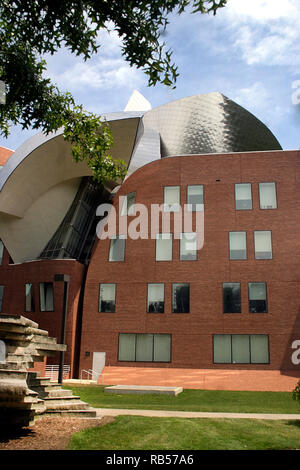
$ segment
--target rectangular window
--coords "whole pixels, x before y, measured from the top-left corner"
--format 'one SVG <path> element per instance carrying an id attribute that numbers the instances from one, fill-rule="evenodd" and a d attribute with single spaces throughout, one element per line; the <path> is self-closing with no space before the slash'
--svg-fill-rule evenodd
<path id="1" fill-rule="evenodd" d="M 172 259 L 172 234 L 168 233 L 165 233 L 161 234 L 157 234 L 156 239 L 156 261 L 171 261 Z"/>
<path id="2" fill-rule="evenodd" d="M 235 184 L 235 206 L 236 210 L 251 210 L 252 208 L 252 194 L 251 183 L 238 183 L 240 184 Z"/>
<path id="3" fill-rule="evenodd" d="M 180 246 L 180 260 L 197 260 L 197 233 L 189 233 L 185 232 L 187 233 L 181 233 Z"/>
<path id="4" fill-rule="evenodd" d="M 255 230 L 254 235 L 255 258 L 256 259 L 272 259 L 272 242 L 271 231 L 256 231 Z"/>
<path id="5" fill-rule="evenodd" d="M 247 249 L 246 236 L 246 232 L 229 232 L 229 243 L 230 259 L 233 260 L 243 260 L 247 259 Z"/>
<path id="6" fill-rule="evenodd" d="M 223 313 L 241 313 L 241 294 L 240 283 L 223 283 Z"/>
<path id="7" fill-rule="evenodd" d="M 167 334 L 135 334 L 119 333 L 119 348 L 118 359 L 119 361 L 142 362 L 171 362 L 171 335 Z"/>
<path id="8" fill-rule="evenodd" d="M 125 237 L 121 235 L 117 236 L 115 237 L 117 238 L 113 238 L 110 240 L 109 261 L 124 261 L 125 251 Z"/>
<path id="9" fill-rule="evenodd" d="M 188 211 L 203 211 L 204 209 L 204 194 L 203 185 L 188 185 L 187 188 L 187 199 Z"/>
<path id="10" fill-rule="evenodd" d="M 242 364 L 269 364 L 269 340 L 268 335 L 249 335 L 245 334 L 238 335 L 222 334 L 213 336 L 213 359 L 214 363 L 227 364 L 233 363 Z"/>
<path id="11" fill-rule="evenodd" d="M 270 182 L 272 183 L 259 183 L 259 188 L 260 208 L 263 209 L 276 209 L 277 207 L 276 186 L 274 182 Z"/>
<path id="12" fill-rule="evenodd" d="M 3 258 L 4 246 L 2 241 L 0 239 L 0 267 L 2 264 Z"/>
<path id="13" fill-rule="evenodd" d="M 148 284 L 147 312 L 150 313 L 164 313 L 164 284 L 158 283 L 154 284 L 150 283 L 152 284 Z"/>
<path id="14" fill-rule="evenodd" d="M 179 211 L 180 207 L 180 186 L 167 186 L 169 187 L 164 187 L 164 211 L 167 212 L 175 212 Z"/>
<path id="15" fill-rule="evenodd" d="M 4 293 L 4 286 L 2 285 L 0 285 L 0 312 L 2 312 L 2 308 Z"/>
<path id="16" fill-rule="evenodd" d="M 33 312 L 35 311 L 34 292 L 34 287 L 32 283 L 26 283 L 25 286 L 25 311 L 28 312 Z"/>
<path id="17" fill-rule="evenodd" d="M 103 284 L 100 284 L 99 293 L 99 312 L 105 312 L 114 313 L 115 311 L 115 303 L 116 285 L 111 283 L 107 283 Z"/>
<path id="18" fill-rule="evenodd" d="M 185 283 L 176 284 L 178 283 L 172 285 L 172 312 L 175 313 L 189 313 L 190 311 L 190 289 L 189 284 Z"/>
<path id="19" fill-rule="evenodd" d="M 268 309 L 267 304 L 267 292 L 266 283 L 264 282 L 259 282 L 255 283 L 250 283 L 248 284 L 249 290 L 249 312 L 252 313 L 267 313 Z"/>
<path id="20" fill-rule="evenodd" d="M 124 197 L 123 205 L 122 206 L 121 215 L 134 215 L 134 207 L 136 200 L 136 192 L 131 192 Z"/>
<path id="21" fill-rule="evenodd" d="M 40 298 L 40 311 L 54 311 L 54 300 L 53 283 L 51 282 L 43 282 L 39 284 Z"/>

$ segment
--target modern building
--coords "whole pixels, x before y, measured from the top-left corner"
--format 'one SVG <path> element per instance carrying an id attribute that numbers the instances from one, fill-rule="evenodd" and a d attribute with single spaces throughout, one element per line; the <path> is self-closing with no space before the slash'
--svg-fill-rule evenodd
<path id="1" fill-rule="evenodd" d="M 184 98 L 153 109 L 135 98 L 124 112 L 105 115 L 114 135 L 113 157 L 123 159 L 128 165 L 128 174 L 123 182 L 100 185 L 94 181 L 85 163 L 74 163 L 61 131 L 49 136 L 38 135 L 30 139 L 12 154 L 0 149 L 8 158 L 0 173 L 0 235 L 1 241 L 0 294 L 1 311 L 10 314 L 21 314 L 35 321 L 61 342 L 65 294 L 68 290 L 65 340 L 68 348 L 65 358 L 73 377 L 79 377 L 81 370 L 97 369 L 97 361 L 105 356 L 105 365 L 206 369 L 210 368 L 282 370 L 293 373 L 299 369 L 300 327 L 300 242 L 300 151 L 283 151 L 278 141 L 266 126 L 248 111 L 218 92 Z M 108 233 L 108 227 L 113 226 L 115 216 L 116 230 Z M 110 208 L 108 218 L 104 208 Z"/>

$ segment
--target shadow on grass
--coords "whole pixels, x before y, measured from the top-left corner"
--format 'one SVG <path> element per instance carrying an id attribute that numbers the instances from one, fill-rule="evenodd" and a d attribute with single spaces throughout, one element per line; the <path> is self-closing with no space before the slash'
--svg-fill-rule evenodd
<path id="1" fill-rule="evenodd" d="M 296 426 L 294 427 L 300 428 L 300 420 L 289 420 L 287 424 L 291 426 Z"/>

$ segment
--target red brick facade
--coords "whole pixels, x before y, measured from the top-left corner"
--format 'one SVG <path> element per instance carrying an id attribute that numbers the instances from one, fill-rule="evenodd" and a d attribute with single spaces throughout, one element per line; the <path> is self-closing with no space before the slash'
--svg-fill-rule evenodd
<path id="1" fill-rule="evenodd" d="M 199 251 L 197 261 L 179 261 L 179 240 L 173 240 L 173 261 L 158 262 L 155 258 L 155 240 L 126 240 L 125 257 L 124 262 L 108 262 L 109 240 L 98 240 L 88 271 L 84 301 L 80 369 L 92 368 L 93 351 L 106 351 L 106 365 L 142 366 L 157 367 L 158 363 L 130 362 L 118 362 L 118 333 L 167 333 L 172 335 L 171 362 L 159 363 L 159 367 L 218 368 L 295 369 L 300 368 L 291 362 L 292 342 L 300 337 L 300 318 L 299 309 L 300 275 L 299 265 L 300 255 L 300 158 L 300 151 L 276 151 L 238 154 L 220 154 L 165 158 L 142 167 L 125 181 L 114 201 L 118 210 L 118 196 L 136 191 L 136 203 L 144 204 L 150 209 L 150 204 L 163 204 L 164 186 L 181 185 L 181 205 L 186 203 L 186 185 L 204 184 L 205 226 L 204 247 Z M 269 364 L 213 364 L 213 338 L 215 334 L 261 334 L 269 336 Z M 268 313 L 249 313 L 248 298 L 248 282 L 266 282 L 267 288 Z M 222 307 L 222 282 L 239 282 L 241 286 L 241 313 L 224 314 Z M 190 283 L 190 314 L 171 313 L 171 285 L 179 282 Z M 165 314 L 151 314 L 146 311 L 147 283 L 165 283 Z M 230 231 L 247 231 L 247 260 L 229 260 L 228 236 Z M 267 230 L 272 232 L 273 259 L 255 259 L 253 236 L 254 230 Z M 116 313 L 98 313 L 99 283 L 116 283 Z M 235 210 L 234 184 L 243 182 L 252 183 L 253 210 Z M 277 209 L 262 210 L 259 205 L 258 182 L 276 182 Z M 128 217 L 129 222 L 135 217 Z"/>
<path id="2" fill-rule="evenodd" d="M 63 283 L 54 281 L 54 274 L 68 274 L 70 278 L 65 364 L 71 364 L 71 376 L 79 376 L 81 370 L 92 369 L 93 352 L 106 352 L 106 365 L 208 369 L 213 368 L 298 370 L 300 366 L 292 363 L 292 342 L 300 339 L 300 315 L 299 310 L 300 286 L 300 151 L 272 151 L 266 152 L 180 156 L 161 159 L 140 168 L 125 181 L 115 197 L 115 206 L 118 211 L 118 197 L 136 191 L 136 203 L 146 205 L 150 212 L 151 204 L 163 204 L 165 186 L 180 186 L 181 206 L 187 203 L 187 185 L 204 185 L 204 244 L 195 261 L 179 261 L 180 240 L 173 239 L 173 261 L 155 261 L 155 239 L 126 240 L 124 262 L 112 262 L 108 260 L 110 240 L 97 240 L 84 283 L 85 266 L 73 260 L 47 260 L 27 262 L 22 264 L 9 264 L 9 255 L 5 249 L 0 273 L 0 285 L 4 286 L 2 312 L 23 315 L 35 321 L 53 337 L 60 339 L 63 297 Z M 268 335 L 269 347 L 269 362 L 262 364 L 222 364 L 213 362 L 213 335 Z M 171 362 L 122 362 L 118 360 L 119 333 L 154 333 L 171 335 Z M 249 313 L 248 286 L 249 282 L 265 282 L 267 286 L 268 313 Z M 241 313 L 223 313 L 222 286 L 223 282 L 236 282 L 241 284 Z M 171 313 L 172 283 L 190 283 L 190 313 Z M 158 314 L 147 313 L 147 283 L 165 283 L 164 313 Z M 229 260 L 229 235 L 230 231 L 245 231 L 247 238 L 247 260 Z M 99 283 L 114 283 L 116 287 L 116 313 L 99 313 Z M 254 233 L 258 230 L 272 232 L 272 259 L 254 259 Z M 277 195 L 277 209 L 260 209 L 258 183 L 275 182 Z M 235 183 L 251 183 L 253 208 L 249 210 L 235 210 Z M 41 313 L 39 306 L 39 282 L 54 282 L 54 311 Z M 27 282 L 34 285 L 35 312 L 25 312 L 24 288 Z M 58 363 L 58 358 L 50 358 L 47 363 Z M 132 221 L 136 217 L 128 216 L 128 222 Z M 80 295 L 84 291 L 83 306 Z"/>

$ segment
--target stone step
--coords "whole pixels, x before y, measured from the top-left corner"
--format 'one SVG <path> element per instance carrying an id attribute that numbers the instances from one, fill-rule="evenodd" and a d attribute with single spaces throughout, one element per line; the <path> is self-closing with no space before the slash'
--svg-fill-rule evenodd
<path id="1" fill-rule="evenodd" d="M 70 410 L 50 410 L 45 412 L 43 416 L 56 417 L 63 417 L 67 418 L 71 417 L 78 418 L 88 418 L 90 419 L 97 418 L 98 420 L 96 410 L 95 410 L 91 408 L 90 409 Z"/>
<path id="2" fill-rule="evenodd" d="M 5 369 L 0 367 L 0 379 L 1 381 L 6 379 L 17 380 L 26 380 L 27 376 L 27 371 L 25 370 L 13 370 L 6 368 Z"/>
<path id="3" fill-rule="evenodd" d="M 66 400 L 60 399 L 62 400 L 56 400 L 50 399 L 49 401 L 46 397 L 44 400 L 46 407 L 47 412 L 51 410 L 85 410 L 90 409 L 90 407 L 87 403 L 83 402 L 80 400 L 72 400 L 68 398 Z"/>
<path id="4" fill-rule="evenodd" d="M 16 361 L 11 360 L 5 362 L 5 365 L 7 369 L 14 370 L 26 369 L 30 368 L 34 366 L 34 362 L 33 361 L 27 362 L 29 361 L 21 361 L 16 360 Z"/>

